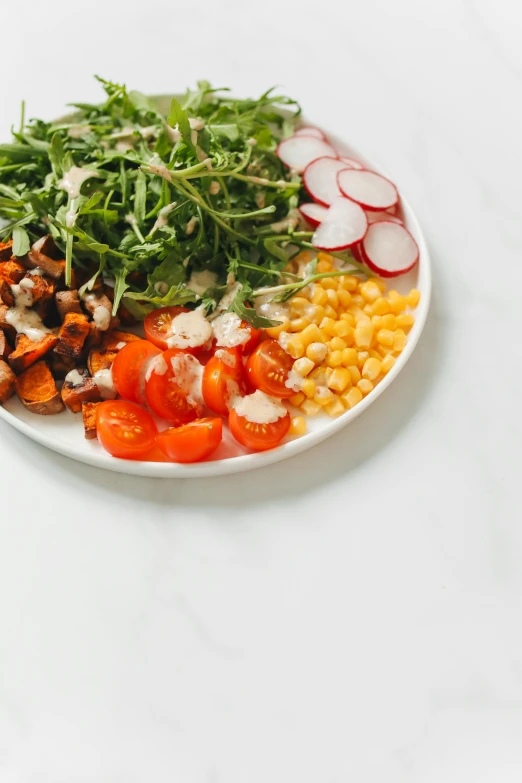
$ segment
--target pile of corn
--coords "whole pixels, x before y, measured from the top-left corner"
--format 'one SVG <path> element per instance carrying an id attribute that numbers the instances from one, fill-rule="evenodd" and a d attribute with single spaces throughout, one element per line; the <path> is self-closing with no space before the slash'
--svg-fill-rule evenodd
<path id="1" fill-rule="evenodd" d="M 351 275 L 324 278 L 314 283 L 289 302 L 289 317 L 276 327 L 267 330 L 268 335 L 277 339 L 289 354 L 295 359 L 292 376 L 298 390 L 288 401 L 307 415 L 314 415 L 323 410 L 331 417 L 335 417 L 358 404 L 391 369 L 407 342 L 407 335 L 414 323 L 414 318 L 410 311 L 416 307 L 420 298 L 420 292 L 413 288 L 406 297 L 393 290 L 386 291 L 386 283 L 380 278 L 371 278 L 363 281 Z M 320 253 L 318 257 L 317 273 L 336 271 L 330 256 Z M 306 431 L 306 422 L 302 416 L 293 417 L 291 433 L 298 436 Z"/>

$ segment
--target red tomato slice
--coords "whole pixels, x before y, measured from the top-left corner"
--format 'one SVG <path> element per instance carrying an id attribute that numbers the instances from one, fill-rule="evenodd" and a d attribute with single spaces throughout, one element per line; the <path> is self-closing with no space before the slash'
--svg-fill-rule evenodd
<path id="1" fill-rule="evenodd" d="M 148 364 L 152 359 L 160 354 L 159 349 L 147 340 L 136 340 L 125 345 L 118 353 L 112 366 L 113 382 L 120 396 L 130 401 L 141 403 L 145 401 L 144 394 L 144 387 L 145 375 Z"/>
<path id="2" fill-rule="evenodd" d="M 234 396 L 246 394 L 246 380 L 240 348 L 219 348 L 213 357 L 209 360 L 204 369 L 203 374 L 202 392 L 205 403 L 211 410 L 223 416 L 228 416 L 229 410 L 229 402 Z"/>
<path id="3" fill-rule="evenodd" d="M 113 400 L 100 403 L 97 409 L 97 436 L 104 449 L 116 458 L 140 460 L 151 450 L 157 435 L 157 428 L 150 414 L 136 404 L 120 400 Z"/>
<path id="4" fill-rule="evenodd" d="M 171 349 L 160 354 L 163 361 L 157 359 L 154 366 L 149 368 L 149 372 L 145 384 L 145 393 L 147 402 L 152 410 L 160 417 L 173 424 L 179 425 L 187 423 L 197 418 L 197 409 L 189 402 L 185 393 L 176 382 L 174 371 L 171 363 L 171 359 L 182 352 L 177 349 Z"/>
<path id="5" fill-rule="evenodd" d="M 267 450 L 273 448 L 278 445 L 288 432 L 290 425 L 290 416 L 288 412 L 276 421 L 266 424 L 255 423 L 250 421 L 246 418 L 237 414 L 236 409 L 231 409 L 229 417 L 229 427 L 232 434 L 237 441 L 247 448 L 258 451 Z"/>
<path id="6" fill-rule="evenodd" d="M 174 462 L 187 463 L 197 462 L 206 459 L 219 445 L 222 439 L 222 420 L 218 418 L 203 418 L 179 427 L 167 429 L 158 436 L 157 443 L 161 450 Z"/>
<path id="7" fill-rule="evenodd" d="M 241 328 L 249 328 L 251 336 L 249 340 L 242 348 L 244 354 L 247 355 L 251 353 L 255 349 L 258 344 L 260 340 L 261 334 L 261 330 L 254 327 L 247 322 L 242 320 Z"/>
<path id="8" fill-rule="evenodd" d="M 284 385 L 293 366 L 294 361 L 283 349 L 276 340 L 270 339 L 262 342 L 248 358 L 246 368 L 248 379 L 254 388 L 258 389 L 269 395 L 282 398 L 290 397 L 294 394 L 293 390 Z"/>
<path id="9" fill-rule="evenodd" d="M 144 321 L 144 328 L 147 339 L 155 345 L 163 350 L 168 349 L 167 340 L 172 335 L 171 330 L 172 320 L 178 315 L 183 312 L 188 312 L 187 308 L 179 306 L 171 306 L 158 309 L 147 315 Z"/>

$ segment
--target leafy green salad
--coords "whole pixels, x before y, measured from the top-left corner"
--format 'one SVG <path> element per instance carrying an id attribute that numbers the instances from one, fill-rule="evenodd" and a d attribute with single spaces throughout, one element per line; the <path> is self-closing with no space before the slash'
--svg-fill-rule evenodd
<path id="1" fill-rule="evenodd" d="M 70 283 L 72 270 L 83 271 L 83 291 L 93 288 L 99 274 L 114 281 L 114 314 L 122 301 L 134 317 L 141 319 L 154 308 L 198 302 L 210 313 L 228 293 L 230 309 L 257 327 L 267 327 L 273 323 L 247 306 L 258 289 L 269 289 L 285 300 L 309 281 L 287 272 L 289 260 L 303 248 L 310 248 L 311 231 L 300 231 L 297 208 L 302 186 L 301 176 L 283 164 L 276 154 L 277 143 L 293 134 L 301 110 L 295 101 L 269 91 L 256 100 L 238 100 L 202 81 L 180 101 L 172 97 L 168 115 L 161 114 L 159 102 L 97 77 L 107 95 L 104 104 L 74 103 L 75 112 L 68 121 L 50 122 L 34 119 L 26 123 L 24 105 L 18 129 L 13 129 L 13 143 L 0 145 L 0 239 L 13 239 L 13 254 L 22 257 L 37 238 L 50 233 L 66 259 L 66 284 Z M 349 251 L 341 257 L 357 267 Z"/>

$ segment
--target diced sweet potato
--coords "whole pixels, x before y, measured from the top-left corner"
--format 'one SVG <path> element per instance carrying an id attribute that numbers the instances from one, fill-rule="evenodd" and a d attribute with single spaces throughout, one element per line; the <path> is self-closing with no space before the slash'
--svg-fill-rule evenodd
<path id="1" fill-rule="evenodd" d="M 86 369 L 80 369 L 76 371 L 84 380 L 80 383 L 75 383 L 65 380 L 61 393 L 63 401 L 67 408 L 74 413 L 80 412 L 83 403 L 94 402 L 98 402 L 102 399 L 99 388 L 93 379 L 89 375 Z"/>
<path id="2" fill-rule="evenodd" d="M 38 268 L 42 270 L 44 274 L 59 282 L 63 280 L 65 272 L 65 260 L 56 260 L 52 259 L 38 251 L 30 250 L 26 256 L 16 259 L 27 269 L 33 269 Z"/>
<path id="3" fill-rule="evenodd" d="M 85 341 L 90 331 L 90 327 L 87 316 L 83 314 L 71 313 L 67 313 L 58 335 L 58 342 L 55 349 L 56 353 L 77 359 L 80 358 Z"/>
<path id="4" fill-rule="evenodd" d="M 93 318 L 95 325 L 103 331 L 117 328 L 119 324 L 119 319 L 111 315 L 112 309 L 112 303 L 108 297 L 101 291 L 94 291 L 84 296 L 83 301 L 84 306 L 87 311 Z M 102 314 L 107 315 L 108 325 L 104 329 L 101 321 L 98 317 L 99 312 L 98 307 L 107 312 Z"/>
<path id="5" fill-rule="evenodd" d="M 31 249 L 32 251 L 41 253 L 51 259 L 58 260 L 61 258 L 61 254 L 55 243 L 53 236 L 49 234 L 40 238 L 32 245 Z"/>
<path id="6" fill-rule="evenodd" d="M 12 349 L 7 339 L 6 335 L 4 331 L 0 330 L 0 359 L 6 359 L 12 353 Z"/>
<path id="7" fill-rule="evenodd" d="M 13 283 L 19 283 L 22 278 L 26 275 L 26 269 L 19 263 L 13 260 L 0 262 L 0 275 L 8 279 Z"/>
<path id="8" fill-rule="evenodd" d="M 0 242 L 0 261 L 5 261 L 10 259 L 12 255 L 12 247 L 13 243 L 11 239 L 9 242 L 5 243 Z"/>
<path id="9" fill-rule="evenodd" d="M 26 278 L 32 283 L 30 290 L 33 302 L 35 304 L 43 299 L 49 299 L 54 295 L 55 285 L 54 281 L 46 279 L 45 276 L 26 274 Z"/>
<path id="10" fill-rule="evenodd" d="M 7 314 L 10 308 L 4 304 L 0 303 L 0 330 L 3 330 L 10 341 L 14 342 L 16 335 L 16 331 L 13 326 L 7 322 Z"/>
<path id="11" fill-rule="evenodd" d="M 69 372 L 75 368 L 76 364 L 76 360 L 72 358 L 57 354 L 53 350 L 48 357 L 52 374 L 55 379 L 63 380 Z"/>
<path id="12" fill-rule="evenodd" d="M 123 346 L 123 343 L 128 344 L 126 343 L 141 339 L 139 337 L 131 333 L 114 330 L 103 335 L 102 341 L 100 347 L 92 349 L 89 354 L 87 365 L 92 376 L 100 370 L 107 369 L 111 367 L 118 352 Z"/>
<path id="13" fill-rule="evenodd" d="M 16 385 L 16 377 L 9 366 L 4 361 L 0 360 L 0 404 L 4 404 L 14 393 Z"/>
<path id="14" fill-rule="evenodd" d="M 82 314 L 81 304 L 80 303 L 77 290 L 66 290 L 55 293 L 55 300 L 58 314 L 62 322 L 63 322 L 67 313 L 73 313 Z"/>
<path id="15" fill-rule="evenodd" d="M 16 391 L 21 401 L 27 409 L 36 414 L 43 415 L 53 415 L 62 411 L 64 407 L 59 393 L 49 368 L 45 361 L 40 361 L 26 369 L 16 380 Z"/>
<path id="16" fill-rule="evenodd" d="M 98 402 L 87 402 L 82 404 L 82 413 L 84 426 L 85 436 L 86 439 L 93 439 L 97 438 L 97 429 L 96 422 Z"/>
<path id="17" fill-rule="evenodd" d="M 13 294 L 11 288 L 12 281 L 4 276 L 0 275 L 0 302 L 9 307 L 13 307 L 15 302 Z"/>
<path id="18" fill-rule="evenodd" d="M 8 358 L 9 363 L 13 371 L 18 375 L 42 358 L 57 345 L 58 339 L 56 335 L 52 334 L 47 334 L 40 340 L 36 342 L 29 339 L 26 335 L 21 334 L 17 337 L 15 349 Z"/>
<path id="19" fill-rule="evenodd" d="M 119 330 L 113 330 L 104 334 L 102 339 L 101 346 L 103 350 L 119 350 L 123 347 L 122 343 L 126 343 L 142 339 L 138 336 L 132 333 Z"/>

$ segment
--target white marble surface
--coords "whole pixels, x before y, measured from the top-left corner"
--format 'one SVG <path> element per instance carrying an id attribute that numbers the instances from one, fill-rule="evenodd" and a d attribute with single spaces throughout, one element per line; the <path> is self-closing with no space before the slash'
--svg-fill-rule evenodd
<path id="1" fill-rule="evenodd" d="M 522 342 L 520 338 L 522 123 L 522 10 L 506 0 L 325 2 L 266 0 L 257 6 L 234 0 L 194 2 L 25 1 L 3 10 L 1 137 L 6 138 L 23 96 L 30 115 L 57 116 L 67 100 L 98 98 L 93 71 L 152 93 L 182 88 L 199 76 L 253 94 L 276 82 L 382 164 L 408 195 L 426 229 L 434 260 L 434 298 L 427 329 L 413 358 L 391 389 L 339 436 L 288 463 L 231 479 L 165 483 L 102 473 L 47 452 L 0 422 L 0 780 L 4 783 L 294 783 L 514 783 L 522 780 L 522 536 L 520 507 Z"/>

